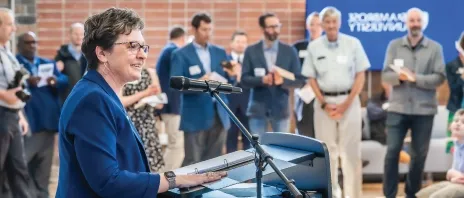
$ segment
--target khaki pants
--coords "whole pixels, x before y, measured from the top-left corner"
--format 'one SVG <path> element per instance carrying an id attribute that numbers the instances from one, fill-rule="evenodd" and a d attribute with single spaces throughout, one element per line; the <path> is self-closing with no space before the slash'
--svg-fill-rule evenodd
<path id="1" fill-rule="evenodd" d="M 416 194 L 417 198 L 464 198 L 464 185 L 462 184 L 458 184 L 452 183 L 448 181 L 444 181 L 436 184 L 431 185 L 421 190 L 417 193 Z"/>
<path id="2" fill-rule="evenodd" d="M 162 119 L 165 124 L 165 129 L 168 136 L 168 144 L 165 152 L 163 156 L 165 163 L 164 168 L 159 172 L 163 172 L 180 168 L 184 158 L 184 132 L 179 130 L 180 122 L 180 115 L 172 114 L 161 114 Z"/>
<path id="3" fill-rule="evenodd" d="M 341 198 L 341 190 L 338 181 L 338 177 L 339 157 L 341 160 L 341 166 L 343 173 L 344 196 L 348 198 L 360 198 L 362 193 L 361 150 L 362 119 L 361 110 L 361 106 L 359 97 L 356 97 L 349 108 L 345 112 L 343 116 L 340 120 L 332 120 L 322 108 L 320 102 L 316 100 L 314 105 L 314 117 L 315 137 L 326 144 L 328 148 L 330 159 L 331 177 L 333 193 L 333 198 Z M 347 94 L 340 96 L 326 96 L 325 98 L 327 103 L 332 104 L 340 104 L 347 98 Z"/>

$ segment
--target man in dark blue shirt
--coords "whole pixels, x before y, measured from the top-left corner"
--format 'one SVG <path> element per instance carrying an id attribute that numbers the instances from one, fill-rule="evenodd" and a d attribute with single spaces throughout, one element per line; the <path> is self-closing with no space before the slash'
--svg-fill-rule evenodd
<path id="1" fill-rule="evenodd" d="M 60 100 L 59 93 L 65 90 L 68 84 L 68 78 L 58 71 L 54 62 L 40 57 L 36 55 L 37 45 L 37 36 L 32 32 L 27 32 L 22 34 L 18 38 L 18 51 L 19 53 L 16 57 L 19 63 L 24 65 L 31 75 L 27 82 L 31 95 L 30 100 L 26 103 L 25 110 L 27 119 L 28 119 L 32 135 L 25 137 L 25 154 L 32 182 L 30 188 L 30 192 L 33 197 L 45 198 L 49 197 L 48 187 L 54 150 L 54 140 L 58 127 L 60 112 Z M 45 78 L 42 74 L 49 73 L 45 71 L 49 69 L 51 75 Z"/>
<path id="2" fill-rule="evenodd" d="M 184 146 L 183 142 L 184 137 L 182 132 L 179 131 L 180 119 L 180 92 L 172 89 L 169 87 L 171 67 L 177 66 L 171 64 L 171 60 L 172 52 L 185 45 L 185 29 L 179 26 L 174 26 L 169 33 L 170 40 L 166 46 L 162 50 L 156 65 L 156 69 L 162 92 L 166 93 L 168 100 L 168 104 L 164 105 L 161 111 L 161 117 L 165 125 L 165 129 L 167 133 L 169 141 L 164 156 L 165 165 L 164 170 L 171 170 L 181 167 L 184 156 Z"/>

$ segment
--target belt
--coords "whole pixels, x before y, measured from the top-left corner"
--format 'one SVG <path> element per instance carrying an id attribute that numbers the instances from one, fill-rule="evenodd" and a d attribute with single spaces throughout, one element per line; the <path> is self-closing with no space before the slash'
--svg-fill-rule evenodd
<path id="1" fill-rule="evenodd" d="M 12 113 L 16 113 L 20 111 L 20 109 L 13 109 L 1 106 L 0 107 L 0 111 L 3 111 Z"/>
<path id="2" fill-rule="evenodd" d="M 346 90 L 348 91 L 336 92 L 327 92 L 321 91 L 322 93 L 322 95 L 329 96 L 336 96 L 345 95 L 349 95 L 351 91 L 352 90 Z"/>

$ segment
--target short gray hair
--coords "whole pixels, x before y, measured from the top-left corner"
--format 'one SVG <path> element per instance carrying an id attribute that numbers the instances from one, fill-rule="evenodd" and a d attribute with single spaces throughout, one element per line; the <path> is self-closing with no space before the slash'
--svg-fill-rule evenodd
<path id="1" fill-rule="evenodd" d="M 74 23 L 70 26 L 70 32 L 72 33 L 74 30 L 74 28 L 80 28 L 84 29 L 84 25 L 82 23 L 78 22 Z"/>
<path id="2" fill-rule="evenodd" d="M 409 17 L 409 15 L 413 12 L 418 12 L 420 14 L 421 18 L 422 18 L 424 14 L 422 10 L 416 7 L 412 7 L 414 8 L 410 8 L 406 13 L 406 16 Z"/>
<path id="3" fill-rule="evenodd" d="M 3 7 L 0 7 L 0 14 L 9 14 L 14 20 L 14 13 L 11 9 Z M 3 22 L 2 19 L 4 19 L 0 17 L 0 24 L 4 23 Z"/>
<path id="4" fill-rule="evenodd" d="M 336 8 L 331 6 L 327 6 L 329 7 L 326 7 L 322 10 L 320 14 L 321 16 L 321 20 L 322 22 L 325 18 L 330 17 L 337 17 L 337 18 L 341 24 L 341 12 Z"/>
<path id="5" fill-rule="evenodd" d="M 317 12 L 313 12 L 309 14 L 306 19 L 306 26 L 308 26 L 310 24 L 314 17 L 319 17 L 319 13 Z"/>

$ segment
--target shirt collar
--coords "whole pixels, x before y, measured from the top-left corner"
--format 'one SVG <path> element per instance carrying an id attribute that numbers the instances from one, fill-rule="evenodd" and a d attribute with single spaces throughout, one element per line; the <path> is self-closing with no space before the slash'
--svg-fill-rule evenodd
<path id="1" fill-rule="evenodd" d="M 273 41 L 272 45 L 270 46 L 266 46 L 266 43 L 263 39 L 262 44 L 263 42 L 263 47 L 264 51 L 277 51 L 278 49 L 278 45 L 279 41 L 277 40 Z"/>
<path id="2" fill-rule="evenodd" d="M 460 141 L 455 141 L 455 145 L 458 149 L 463 150 L 464 148 L 464 144 L 460 143 L 458 142 Z"/>
<path id="3" fill-rule="evenodd" d="M 206 47 L 204 47 L 196 42 L 194 40 L 192 43 L 196 50 L 197 49 L 205 50 L 209 48 L 209 43 L 206 44 Z"/>
<path id="4" fill-rule="evenodd" d="M 243 58 L 243 54 L 239 54 L 233 51 L 231 51 L 231 56 L 233 60 L 236 60 L 240 58 L 241 59 Z M 243 60 L 239 60 L 241 61 Z"/>
<path id="5" fill-rule="evenodd" d="M 337 39 L 336 41 L 329 41 L 326 34 L 325 36 L 324 34 L 323 39 L 324 41 L 329 48 L 337 48 L 340 44 L 340 42 L 342 35 L 343 34 L 339 33 L 338 32 Z"/>
<path id="6" fill-rule="evenodd" d="M 73 57 L 77 60 L 79 60 L 81 56 L 81 52 L 75 50 L 75 49 L 71 43 L 69 44 L 68 45 L 68 50 Z"/>
<path id="7" fill-rule="evenodd" d="M 424 34 L 423 37 L 421 40 L 422 41 L 419 41 L 418 45 L 420 45 L 424 47 L 427 47 L 429 42 L 429 40 Z M 402 45 L 405 46 L 410 46 L 409 39 L 408 41 L 408 37 L 406 34 L 404 37 L 403 35 L 402 41 Z"/>
<path id="8" fill-rule="evenodd" d="M 17 54 L 17 59 L 19 59 L 22 61 L 20 62 L 31 64 L 36 65 L 40 62 L 39 61 L 37 56 L 34 56 L 33 61 L 34 62 L 29 62 L 31 61 L 22 55 L 21 54 Z"/>

